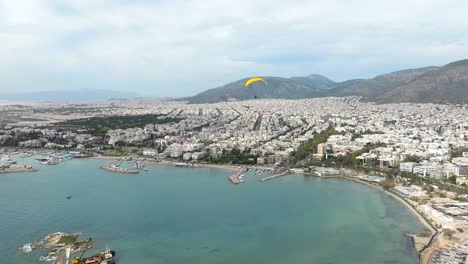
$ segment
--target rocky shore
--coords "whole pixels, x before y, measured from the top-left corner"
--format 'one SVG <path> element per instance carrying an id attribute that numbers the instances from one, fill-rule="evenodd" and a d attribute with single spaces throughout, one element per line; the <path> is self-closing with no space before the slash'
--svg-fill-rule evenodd
<path id="1" fill-rule="evenodd" d="M 79 233 L 70 233 L 57 232 L 46 235 L 44 238 L 24 245 L 19 249 L 24 252 L 28 253 L 34 250 L 39 249 L 46 249 L 49 251 L 46 255 L 39 258 L 40 261 L 52 261 L 56 260 L 59 256 L 65 252 L 66 248 L 70 248 L 72 253 L 80 252 L 91 247 L 91 240 L 87 240 L 79 241 L 78 239 L 80 235 Z"/>

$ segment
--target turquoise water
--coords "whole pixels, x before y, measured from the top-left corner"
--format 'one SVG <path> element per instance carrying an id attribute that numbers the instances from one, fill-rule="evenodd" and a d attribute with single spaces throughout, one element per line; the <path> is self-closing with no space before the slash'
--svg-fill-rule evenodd
<path id="1" fill-rule="evenodd" d="M 230 172 L 203 168 L 179 168 L 167 166 L 154 166 L 137 175 L 115 174 L 98 169 L 107 161 L 93 160 L 71 160 L 52 167 L 36 165 L 41 171 L 34 173 L 0 175 L 0 263 L 38 263 L 39 252 L 25 253 L 17 249 L 22 245 L 41 238 L 51 232 L 83 232 L 83 237 L 92 236 L 95 240 L 95 252 L 108 246 L 117 251 L 119 264 L 169 263 L 173 264 L 190 263 L 298 263 L 417 263 L 417 257 L 404 233 L 421 232 L 424 228 L 403 205 L 382 193 L 366 186 L 344 180 L 332 179 L 322 179 L 292 175 L 265 182 L 259 182 L 256 175 L 247 174 L 245 184 L 231 185 L 226 178 Z M 64 198 L 69 195 L 74 195 L 70 201 Z"/>

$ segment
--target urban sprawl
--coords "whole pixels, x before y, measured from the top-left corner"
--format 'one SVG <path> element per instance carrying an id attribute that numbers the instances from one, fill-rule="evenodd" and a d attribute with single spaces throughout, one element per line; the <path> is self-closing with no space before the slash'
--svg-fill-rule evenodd
<path id="1" fill-rule="evenodd" d="M 403 103 L 397 104 L 378 104 L 366 102 L 358 97 L 333 98 L 296 100 L 255 100 L 209 104 L 189 104 L 179 101 L 142 100 L 118 101 L 90 104 L 0 104 L 0 172 L 32 171 L 36 168 L 17 164 L 12 153 L 61 153 L 44 160 L 45 164 L 56 164 L 63 157 L 132 157 L 144 160 L 174 162 L 194 165 L 211 164 L 235 166 L 242 168 L 265 168 L 276 171 L 323 177 L 342 177 L 380 188 L 404 203 L 427 224 L 429 231 L 412 236 L 423 263 L 468 263 L 468 105 Z"/>

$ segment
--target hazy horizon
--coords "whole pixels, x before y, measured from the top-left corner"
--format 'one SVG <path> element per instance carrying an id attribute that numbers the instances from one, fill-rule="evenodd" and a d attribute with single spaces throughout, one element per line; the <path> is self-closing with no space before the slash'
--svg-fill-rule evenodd
<path id="1" fill-rule="evenodd" d="M 464 29 L 466 3 L 459 1 L 393 1 L 389 3 L 378 3 L 368 0 L 350 1 L 295 1 L 291 4 L 280 1 L 222 1 L 218 2 L 198 1 L 51 1 L 0 1 L 0 58 L 0 94 L 45 91 L 77 91 L 85 89 L 108 90 L 154 97 L 178 97 L 194 95 L 202 91 L 250 76 L 272 76 L 287 77 L 320 74 L 337 81 L 360 78 L 371 78 L 377 75 L 404 69 L 443 65 L 463 58 L 463 54 L 468 54 L 468 33 Z"/>
<path id="2" fill-rule="evenodd" d="M 35 94 L 39 95 L 44 93 L 63 92 L 83 93 L 88 92 L 95 92 L 99 93 L 110 92 L 114 92 L 118 93 L 114 96 L 109 96 L 117 99 L 120 98 L 130 99 L 139 97 L 144 98 L 150 97 L 163 98 L 179 98 L 183 97 L 192 96 L 198 93 L 208 89 L 214 88 L 233 82 L 238 81 L 238 79 L 234 80 L 227 80 L 226 83 L 221 83 L 213 87 L 208 87 L 199 91 L 197 91 L 191 94 L 185 94 L 160 96 L 156 94 L 146 93 L 138 93 L 138 91 L 126 90 L 117 90 L 110 88 L 107 89 L 103 88 L 79 88 L 65 89 L 67 88 L 59 89 L 29 90 L 24 91 L 20 91 L 8 90 L 4 92 L 0 90 L 0 95 L 4 95 L 15 96 L 19 95 L 26 94 L 30 95 Z M 312 73 L 301 76 L 297 75 L 293 76 L 261 76 L 264 77 L 277 77 L 284 78 L 305 77 L 311 75 L 320 75 L 328 78 L 333 81 L 339 82 L 344 81 L 355 79 L 365 79 L 363 78 L 352 78 L 344 80 L 338 80 L 338 81 L 320 73 Z M 366 78 L 372 78 L 381 75 L 386 74 L 391 72 L 383 72 Z M 426 66 L 417 67 L 420 68 L 429 67 L 433 66 L 438 67 L 444 65 L 428 65 Z M 404 70 L 411 70 L 409 69 L 398 69 L 392 72 Z M 240 79 L 247 78 L 248 76 L 238 78 Z"/>

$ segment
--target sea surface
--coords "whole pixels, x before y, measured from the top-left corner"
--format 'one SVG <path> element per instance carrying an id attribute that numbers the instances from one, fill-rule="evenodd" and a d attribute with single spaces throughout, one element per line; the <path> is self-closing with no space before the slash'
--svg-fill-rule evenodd
<path id="1" fill-rule="evenodd" d="M 82 238 L 93 237 L 95 243 L 88 255 L 100 251 L 107 246 L 117 251 L 118 264 L 166 264 L 199 263 L 210 264 L 267 263 L 271 264 L 296 263 L 332 263 L 336 264 L 363 263 L 417 263 L 417 255 L 405 233 L 419 233 L 425 229 L 406 208 L 394 199 L 375 189 L 353 182 L 337 179 L 323 179 L 292 175 L 265 182 L 258 182 L 259 176 L 247 173 L 244 184 L 234 185 L 227 180 L 228 171 L 204 168 L 179 168 L 168 166 L 153 166 L 137 175 L 111 173 L 98 168 L 108 162 L 101 160 L 70 160 L 55 166 L 43 166 L 34 161 L 28 161 L 41 171 L 33 173 L 0 175 L 0 264 L 14 263 L 21 264 L 41 263 L 38 259 L 43 251 L 25 253 L 18 249 L 22 245 L 39 239 L 52 232 L 82 232 Z M 72 199 L 66 200 L 67 195 L 72 195 Z"/>

